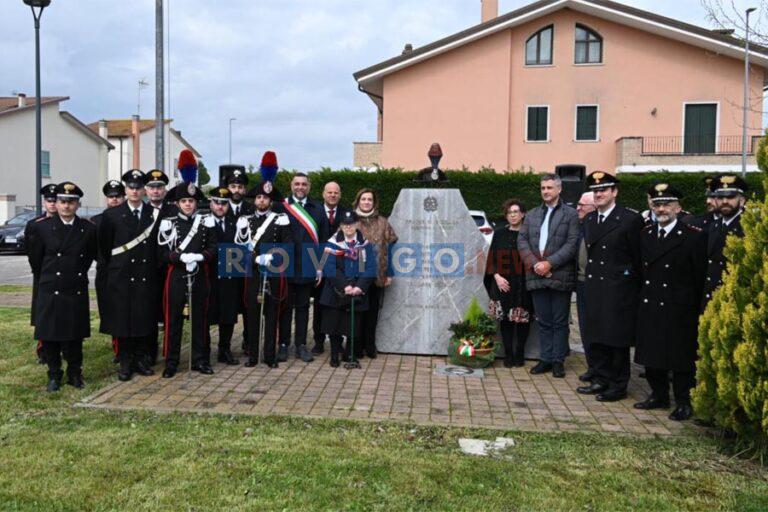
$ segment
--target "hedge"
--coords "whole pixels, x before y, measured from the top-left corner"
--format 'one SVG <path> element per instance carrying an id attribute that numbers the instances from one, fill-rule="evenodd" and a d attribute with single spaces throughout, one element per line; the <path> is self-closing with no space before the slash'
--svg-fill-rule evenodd
<path id="1" fill-rule="evenodd" d="M 530 172 L 498 173 L 488 168 L 474 173 L 466 170 L 446 171 L 450 182 L 446 184 L 428 185 L 412 183 L 416 173 L 403 171 L 399 169 L 382 169 L 375 172 L 325 169 L 310 173 L 312 198 L 320 199 L 323 186 L 330 181 L 338 182 L 342 191 L 342 203 L 348 205 L 352 202 L 357 191 L 365 187 L 374 188 L 379 194 L 381 212 L 389 215 L 401 188 L 456 188 L 460 189 L 469 209 L 483 210 L 493 219 L 501 218 L 501 204 L 510 197 L 518 197 L 529 208 L 540 203 L 539 186 L 539 174 Z M 693 213 L 703 213 L 705 206 L 703 181 L 707 173 L 680 173 L 661 172 L 642 174 L 621 174 L 619 201 L 623 204 L 641 211 L 647 209 L 646 190 L 657 181 L 666 181 L 678 187 L 684 195 L 682 203 L 683 208 Z M 750 173 L 747 178 L 750 188 L 759 198 L 763 199 L 762 173 Z M 289 183 L 293 173 L 288 171 L 281 171 L 276 180 L 277 188 L 285 194 L 290 190 Z"/>

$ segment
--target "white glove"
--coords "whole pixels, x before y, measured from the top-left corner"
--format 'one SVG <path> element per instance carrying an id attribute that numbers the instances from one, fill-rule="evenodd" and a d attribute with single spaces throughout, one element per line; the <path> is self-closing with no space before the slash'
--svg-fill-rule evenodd
<path id="1" fill-rule="evenodd" d="M 198 253 L 193 253 L 192 255 L 191 253 L 192 259 L 192 261 L 198 262 L 202 262 L 204 261 L 204 257 L 202 254 Z"/>
<path id="2" fill-rule="evenodd" d="M 197 262 L 193 261 L 191 261 L 186 263 L 186 269 L 188 273 L 194 272 L 197 267 Z"/>
<path id="3" fill-rule="evenodd" d="M 264 254 L 256 256 L 255 261 L 257 265 L 264 266 L 269 266 L 271 263 L 273 259 L 273 255 L 271 254 Z"/>
<path id="4" fill-rule="evenodd" d="M 195 260 L 193 258 L 194 254 L 187 253 L 183 253 L 180 257 L 181 262 L 187 264 Z"/>

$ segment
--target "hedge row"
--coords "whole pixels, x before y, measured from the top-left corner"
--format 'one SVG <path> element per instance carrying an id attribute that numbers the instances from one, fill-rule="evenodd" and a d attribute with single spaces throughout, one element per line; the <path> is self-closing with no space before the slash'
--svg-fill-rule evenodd
<path id="1" fill-rule="evenodd" d="M 501 217 L 501 204 L 510 197 L 518 197 L 529 208 L 541 202 L 539 191 L 539 173 L 496 173 L 492 169 L 474 173 L 464 170 L 447 172 L 450 182 L 446 184 L 428 185 L 413 183 L 416 172 L 407 172 L 396 169 L 384 169 L 373 172 L 350 170 L 335 171 L 324 169 L 310 174 L 312 186 L 310 196 L 320 200 L 324 184 L 330 181 L 338 182 L 342 190 L 342 203 L 348 205 L 352 202 L 357 191 L 365 187 L 374 188 L 379 194 L 382 213 L 389 215 L 401 188 L 456 188 L 460 189 L 469 209 L 483 210 L 493 219 Z M 643 174 L 624 174 L 619 177 L 621 181 L 619 199 L 622 204 L 642 211 L 647 209 L 646 192 L 656 182 L 663 181 L 671 183 L 678 187 L 684 195 L 682 203 L 685 209 L 694 213 L 702 213 L 704 209 L 704 180 L 706 173 L 677 173 L 662 172 Z M 762 173 L 751 173 L 747 178 L 751 193 L 755 193 L 759 199 L 763 199 Z M 278 189 L 285 194 L 290 190 L 289 183 L 293 172 L 283 171 L 278 174 L 276 182 Z"/>

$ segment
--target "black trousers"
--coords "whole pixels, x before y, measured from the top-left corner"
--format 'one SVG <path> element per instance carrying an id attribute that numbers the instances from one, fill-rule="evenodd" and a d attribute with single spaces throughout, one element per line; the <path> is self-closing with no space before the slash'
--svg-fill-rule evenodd
<path id="1" fill-rule="evenodd" d="M 50 378 L 61 378 L 62 357 L 67 363 L 67 374 L 70 376 L 76 376 L 80 374 L 82 370 L 83 358 L 83 339 L 78 340 L 60 341 L 42 341 L 42 349 L 48 368 L 48 374 Z"/>
<path id="2" fill-rule="evenodd" d="M 290 345 L 292 321 L 295 313 L 295 325 L 294 342 L 295 346 L 306 345 L 308 327 L 310 299 L 314 290 L 314 282 L 303 284 L 291 283 L 288 287 L 288 305 L 280 316 L 279 323 L 279 340 L 281 345 Z"/>
<path id="3" fill-rule="evenodd" d="M 673 371 L 672 385 L 675 401 L 677 405 L 690 404 L 690 391 L 695 385 L 695 372 L 685 372 Z M 668 370 L 646 367 L 646 378 L 652 390 L 652 394 L 654 398 L 665 401 L 669 400 L 669 385 Z"/>
<path id="4" fill-rule="evenodd" d="M 164 356 L 166 360 L 166 366 L 179 366 L 184 320 L 183 312 L 186 301 L 187 286 L 185 277 L 186 272 L 174 267 L 170 280 L 167 296 L 165 297 L 164 312 L 165 321 Z M 192 317 L 191 333 L 192 341 L 192 364 L 210 364 L 210 350 L 209 343 L 207 313 L 209 288 L 204 269 L 200 268 L 193 281 L 191 313 Z"/>
<path id="5" fill-rule="evenodd" d="M 510 322 L 505 320 L 500 322 L 500 330 L 505 352 L 505 361 L 510 363 L 523 362 L 525 353 L 525 346 L 531 325 L 527 323 Z"/>
<path id="6" fill-rule="evenodd" d="M 591 343 L 590 348 L 595 374 L 595 382 L 609 386 L 607 391 L 614 392 L 625 392 L 630 378 L 630 351 L 629 347 L 615 347 L 597 343 Z"/>
<path id="7" fill-rule="evenodd" d="M 376 332 L 381 303 L 384 290 L 374 284 L 369 287 L 367 292 L 368 296 L 369 304 L 368 310 L 360 313 L 361 331 L 361 337 L 360 342 L 355 344 L 355 355 L 358 357 L 362 356 L 364 350 L 368 355 L 377 352 L 376 343 Z"/>
<path id="8" fill-rule="evenodd" d="M 257 301 L 260 290 L 260 280 L 246 280 L 246 316 L 245 314 L 247 328 L 245 334 L 250 361 L 258 361 L 259 355 L 259 337 L 262 319 L 261 315 L 262 311 L 261 304 Z M 263 305 L 264 327 L 264 362 L 269 364 L 276 362 L 276 347 L 278 320 L 279 302 L 272 294 L 267 294 Z M 278 279 L 269 279 L 270 289 L 277 292 L 280 286 Z"/>
<path id="9" fill-rule="evenodd" d="M 322 323 L 323 307 L 320 303 L 320 296 L 324 285 L 322 284 L 315 289 L 312 295 L 313 299 L 313 338 L 316 345 L 322 345 L 325 340 L 325 333 L 322 332 Z"/>
<path id="10" fill-rule="evenodd" d="M 113 338 L 113 349 L 119 361 L 128 363 L 135 362 L 141 359 L 146 355 L 146 351 L 145 351 L 147 339 L 146 337 L 125 337 L 121 338 Z"/>

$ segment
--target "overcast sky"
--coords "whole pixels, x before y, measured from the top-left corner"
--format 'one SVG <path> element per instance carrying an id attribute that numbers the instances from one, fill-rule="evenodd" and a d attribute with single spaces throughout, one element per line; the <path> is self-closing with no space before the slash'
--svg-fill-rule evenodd
<path id="1" fill-rule="evenodd" d="M 235 117 L 233 136 L 233 162 L 258 164 L 265 149 L 276 149 L 281 167 L 311 170 L 324 166 L 339 168 L 352 165 L 352 141 L 375 141 L 375 109 L 371 101 L 357 90 L 351 73 L 400 53 L 406 42 L 417 47 L 479 23 L 481 0 L 165 0 L 170 10 L 170 112 L 176 127 L 202 154 L 211 171 L 228 160 L 228 118 Z M 137 80 L 147 78 L 152 85 L 142 93 L 141 117 L 154 119 L 154 0 L 53 0 L 42 19 L 42 94 L 72 97 L 61 106 L 88 124 L 101 118 L 128 118 L 137 111 Z M 31 13 L 21 0 L 3 0 L 0 21 L 0 96 L 18 91 L 34 95 L 34 33 Z M 703 26 L 709 26 L 699 0 L 624 0 L 629 5 Z M 523 0 L 500 0 L 501 14 L 531 3 Z"/>

